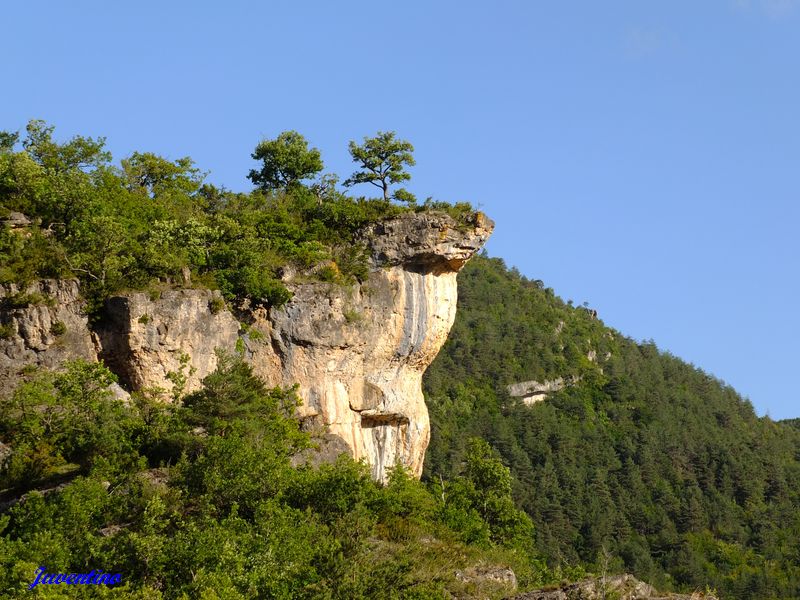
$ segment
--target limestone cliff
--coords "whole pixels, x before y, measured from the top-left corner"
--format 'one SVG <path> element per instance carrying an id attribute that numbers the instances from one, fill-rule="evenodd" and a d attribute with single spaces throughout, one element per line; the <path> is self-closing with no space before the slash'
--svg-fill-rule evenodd
<path id="1" fill-rule="evenodd" d="M 223 308 L 218 292 L 203 290 L 172 290 L 155 297 L 142 293 L 127 293 L 108 300 L 105 317 L 91 334 L 69 297 L 55 299 L 59 318 L 69 320 L 67 331 L 82 332 L 75 342 L 75 356 L 95 358 L 95 348 L 87 340 L 94 338 L 97 353 L 131 391 L 149 387 L 172 388 L 175 372 L 185 375 L 185 392 L 198 388 L 203 377 L 216 368 L 216 350 L 241 351 L 257 373 L 271 385 L 299 385 L 301 417 L 325 427 L 330 434 L 343 441 L 354 457 L 368 461 L 376 478 L 383 479 L 387 468 L 400 461 L 419 476 L 430 433 L 428 415 L 421 388 L 421 377 L 445 341 L 454 319 L 457 299 L 456 274 L 480 248 L 493 230 L 493 223 L 478 212 L 470 224 L 459 223 L 444 213 L 408 213 L 373 225 L 363 231 L 359 239 L 369 254 L 370 270 L 367 280 L 347 287 L 287 276 L 285 283 L 293 293 L 292 300 L 279 309 L 237 307 L 232 311 Z M 46 340 L 37 343 L 37 334 L 27 334 L 23 341 L 0 340 L 0 358 L 10 355 L 5 373 L 7 379 L 20 364 L 19 357 L 50 367 L 61 355 L 49 354 L 53 341 L 43 333 L 49 327 L 44 314 L 3 312 L 2 319 L 20 330 L 22 323 L 39 319 L 42 327 L 34 327 Z M 77 303 L 77 288 L 71 283 L 68 287 Z"/>
<path id="2" fill-rule="evenodd" d="M 192 391 L 200 387 L 202 379 L 216 368 L 215 348 L 233 351 L 238 338 L 239 322 L 228 310 L 215 311 L 212 307 L 224 305 L 218 291 L 189 289 L 165 291 L 154 297 L 142 292 L 135 292 L 110 298 L 106 303 L 104 318 L 97 327 L 100 357 L 110 369 L 116 373 L 125 387 L 131 390 L 159 387 L 171 391 L 174 384 L 170 374 L 183 374 L 187 379 L 183 391 Z"/>
<path id="3" fill-rule="evenodd" d="M 0 394 L 8 393 L 15 387 L 24 371 L 36 367 L 47 369 L 54 369 L 67 360 L 81 358 L 87 360 L 97 360 L 97 355 L 85 312 L 77 280 L 42 280 L 23 287 L 10 284 L 0 286 L 0 390 Z"/>
<path id="4" fill-rule="evenodd" d="M 383 478 L 386 468 L 400 461 L 419 476 L 430 435 L 428 415 L 421 388 L 421 377 L 444 343 L 455 318 L 457 298 L 456 274 L 467 260 L 484 244 L 494 225 L 480 214 L 469 229 L 459 229 L 450 217 L 422 213 L 386 221 L 370 228 L 363 236 L 370 252 L 372 268 L 369 279 L 348 289 L 320 284 L 293 285 L 294 300 L 265 319 L 257 318 L 253 324 L 269 335 L 270 347 L 249 345 L 256 370 L 269 381 L 299 382 L 303 415 L 315 416 L 348 445 L 356 458 L 364 458 L 372 465 L 374 477 Z"/>

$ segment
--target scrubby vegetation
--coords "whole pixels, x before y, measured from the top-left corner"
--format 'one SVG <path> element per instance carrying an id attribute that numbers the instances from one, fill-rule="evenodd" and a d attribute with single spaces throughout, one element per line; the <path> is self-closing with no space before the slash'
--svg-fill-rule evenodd
<path id="1" fill-rule="evenodd" d="M 128 598 L 444 598 L 448 592 L 499 598 L 510 589 L 489 581 L 460 581 L 455 572 L 475 564 L 512 566 L 524 586 L 541 582 L 547 573 L 534 555 L 531 520 L 512 503 L 510 473 L 484 441 L 474 439 L 466 450 L 464 478 L 425 486 L 396 468 L 386 486 L 373 482 L 365 465 L 344 457 L 320 468 L 292 467 L 291 457 L 314 442 L 291 415 L 298 401 L 292 389 L 267 389 L 237 356 L 222 356 L 219 368 L 205 379 L 204 388 L 172 406 L 140 394 L 130 406 L 114 399 L 106 389 L 115 377 L 100 364 L 72 362 L 62 374 L 48 373 L 18 389 L 14 397 L 0 404 L 0 437 L 14 449 L 0 472 L 0 503 L 0 599 L 25 595 L 39 565 L 51 572 L 86 572 L 92 568 L 121 573 L 123 582 L 109 595 Z M 34 593 L 43 596 L 74 597 L 104 593 L 81 586 L 38 586 Z"/>
<path id="2" fill-rule="evenodd" d="M 663 589 L 701 590 L 715 586 L 723 598 L 749 599 L 798 598 L 800 586 L 800 429 L 755 416 L 752 406 L 727 385 L 647 342 L 637 343 L 604 326 L 588 309 L 565 303 L 539 281 L 528 280 L 499 260 L 476 256 L 459 275 L 458 314 L 447 343 L 425 376 L 426 395 L 432 418 L 433 440 L 426 456 L 426 478 L 432 481 L 458 473 L 468 448 L 462 441 L 478 435 L 499 452 L 513 475 L 514 499 L 533 518 L 537 547 L 551 566 L 582 565 L 593 571 L 629 571 Z M 574 376 L 580 380 L 532 407 L 509 397 L 505 385 L 526 380 L 542 381 Z"/>
<path id="3" fill-rule="evenodd" d="M 95 308 L 113 291 L 173 285 L 198 285 L 220 289 L 228 300 L 247 298 L 256 303 L 279 306 L 290 298 L 280 278 L 280 269 L 290 264 L 326 281 L 346 282 L 366 276 L 366 258 L 354 235 L 365 224 L 412 210 L 447 210 L 460 219 L 471 212 L 470 207 L 429 201 L 418 206 L 407 193 L 396 197 L 408 201 L 405 206 L 387 200 L 348 196 L 336 189 L 336 177 L 326 174 L 304 185 L 322 171 L 322 159 L 300 134 L 292 131 L 259 143 L 252 157 L 263 165 L 249 174 L 257 189 L 250 193 L 235 193 L 203 183 L 205 176 L 188 156 L 172 161 L 148 152 L 137 152 L 113 165 L 103 140 L 77 136 L 64 143 L 54 140 L 54 128 L 40 121 L 31 121 L 21 142 L 19 134 L 0 133 L 0 217 L 17 210 L 35 222 L 23 235 L 0 227 L 0 282 L 24 283 L 40 277 L 80 277 L 83 291 Z M 369 148 L 358 153 L 359 164 L 378 168 L 385 184 L 409 178 L 401 165 L 394 167 L 392 148 L 379 147 L 384 153 L 371 158 Z M 404 141 L 397 151 L 408 164 L 410 144 Z"/>

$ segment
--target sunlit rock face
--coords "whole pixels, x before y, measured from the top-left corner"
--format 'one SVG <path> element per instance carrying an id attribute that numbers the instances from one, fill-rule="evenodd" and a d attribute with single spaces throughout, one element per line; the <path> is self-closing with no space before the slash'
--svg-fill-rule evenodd
<path id="1" fill-rule="evenodd" d="M 260 333 L 261 342 L 247 338 L 247 354 L 257 373 L 272 383 L 298 383 L 302 404 L 300 414 L 326 425 L 329 432 L 344 440 L 355 458 L 368 461 L 376 479 L 384 479 L 387 469 L 400 461 L 419 477 L 430 435 L 429 419 L 421 388 L 422 375 L 444 343 L 455 318 L 457 298 L 456 272 L 480 249 L 492 231 L 493 223 L 479 213 L 469 226 L 459 225 L 450 217 L 440 214 L 421 213 L 407 215 L 371 226 L 361 235 L 370 253 L 371 271 L 366 281 L 347 288 L 321 283 L 290 285 L 294 298 L 280 310 L 254 312 L 251 327 Z"/>
<path id="2" fill-rule="evenodd" d="M 421 377 L 445 341 L 455 316 L 456 300 L 456 272 L 414 272 L 395 266 L 373 271 L 367 281 L 350 289 L 313 285 L 299 286 L 292 302 L 273 314 L 269 324 L 273 348 L 254 352 L 251 359 L 258 372 L 275 382 L 269 371 L 274 368 L 273 349 L 279 358 L 281 383 L 297 382 L 304 405 L 299 409 L 303 416 L 316 418 L 347 443 L 355 458 L 364 458 L 372 467 L 375 478 L 383 478 L 386 469 L 399 461 L 419 475 L 430 434 L 428 415 L 421 389 Z"/>
<path id="3" fill-rule="evenodd" d="M 196 390 L 217 365 L 216 350 L 239 351 L 269 385 L 297 385 L 302 402 L 298 415 L 340 439 L 356 459 L 363 459 L 371 466 L 374 478 L 384 480 L 387 469 L 400 462 L 419 477 L 431 430 L 421 387 L 422 375 L 443 345 L 454 320 L 457 300 L 456 272 L 485 244 L 494 224 L 479 212 L 466 224 L 442 213 L 408 213 L 370 226 L 358 238 L 369 254 L 370 268 L 367 280 L 348 286 L 286 278 L 294 297 L 279 309 L 240 307 L 233 312 L 223 308 L 219 293 L 206 290 L 170 290 L 157 297 L 136 291 L 108 299 L 104 316 L 92 333 L 79 309 L 77 283 L 55 284 L 56 308 L 5 315 L 21 333 L 21 340 L 6 343 L 6 354 L 20 357 L 14 368 L 33 356 L 48 368 L 66 357 L 100 358 L 119 376 L 121 384 L 129 391 L 160 387 L 170 393 L 177 380 L 185 393 Z M 48 360 L 43 360 L 56 338 L 47 332 L 54 315 L 65 321 L 73 338 Z M 337 439 L 334 448 L 344 447 Z"/>
<path id="4" fill-rule="evenodd" d="M 131 390 L 153 389 L 160 388 L 170 392 L 180 380 L 184 393 L 200 388 L 202 379 L 217 367 L 216 348 L 232 351 L 238 338 L 239 323 L 230 312 L 214 308 L 224 304 L 218 291 L 200 290 L 168 290 L 155 297 L 142 292 L 135 292 L 113 297 L 106 302 L 103 318 L 95 329 L 100 349 L 100 357 L 112 371 L 116 373 L 124 387 Z"/>

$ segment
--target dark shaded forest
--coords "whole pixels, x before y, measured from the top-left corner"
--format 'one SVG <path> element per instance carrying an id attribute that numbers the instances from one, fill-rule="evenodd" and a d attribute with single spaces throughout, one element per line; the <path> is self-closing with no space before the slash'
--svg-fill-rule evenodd
<path id="1" fill-rule="evenodd" d="M 724 383 L 647 342 L 638 343 L 603 325 L 587 308 L 566 304 L 541 282 L 526 279 L 500 259 L 475 257 L 459 275 L 458 316 L 447 343 L 425 376 L 425 389 L 433 425 L 433 439 L 426 458 L 425 478 L 458 474 L 463 457 L 463 441 L 474 435 L 486 440 L 500 453 L 514 476 L 514 498 L 535 522 L 537 548 L 551 565 L 583 565 L 598 572 L 604 563 L 619 571 L 626 570 L 665 589 L 717 589 L 724 598 L 797 598 L 800 591 L 800 430 L 755 415 L 751 404 Z M 559 377 L 576 378 L 576 382 L 531 407 L 508 395 L 506 385 L 527 380 L 547 381 Z"/>

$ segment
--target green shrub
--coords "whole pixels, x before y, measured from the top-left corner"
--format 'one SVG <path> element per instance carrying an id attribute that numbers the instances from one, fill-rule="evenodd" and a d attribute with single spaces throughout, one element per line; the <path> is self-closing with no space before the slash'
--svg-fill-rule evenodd
<path id="1" fill-rule="evenodd" d="M 46 373 L 30 382 L 22 384 L 11 397 L 0 400 L 0 436 L 15 449 L 12 467 L 0 480 L 0 488 L 27 483 L 52 473 L 55 468 L 73 463 L 87 470 L 96 467 L 113 472 L 136 459 L 129 428 L 135 419 L 119 401 L 113 398 L 107 388 L 117 378 L 101 364 L 75 361 L 67 364 L 64 373 Z"/>
<path id="2" fill-rule="evenodd" d="M 363 314 L 354 309 L 345 309 L 343 312 L 343 316 L 348 324 L 351 324 L 359 322 L 363 320 Z"/>
<path id="3" fill-rule="evenodd" d="M 212 314 L 216 314 L 225 309 L 225 302 L 223 298 L 214 296 L 209 303 L 209 309 Z"/>
<path id="4" fill-rule="evenodd" d="M 66 333 L 67 329 L 66 324 L 61 321 L 56 321 L 51 324 L 50 332 L 56 336 L 60 336 Z"/>
<path id="5" fill-rule="evenodd" d="M 203 380 L 203 388 L 185 398 L 183 406 L 154 401 L 139 393 L 130 406 L 114 400 L 106 390 L 113 377 L 99 363 L 71 363 L 64 374 L 49 374 L 19 389 L 13 399 L 0 404 L 0 439 L 10 444 L 14 452 L 0 476 L 0 487 L 17 484 L 19 493 L 35 485 L 49 490 L 45 493 L 34 490 L 0 514 L 0 588 L 24 594 L 44 556 L 60 570 L 85 572 L 86 557 L 125 573 L 125 598 L 227 597 L 312 598 L 440 598 L 469 593 L 477 597 L 498 598 L 508 595 L 505 587 L 459 582 L 454 573 L 475 564 L 511 565 L 517 573 L 531 573 L 527 580 L 541 581 L 547 570 L 522 550 L 505 548 L 503 539 L 489 550 L 457 541 L 461 534 L 441 519 L 442 498 L 399 467 L 390 472 L 387 486 L 373 481 L 367 466 L 346 456 L 319 468 L 291 466 L 292 457 L 311 443 L 293 414 L 298 402 L 294 389 L 267 388 L 239 357 L 222 353 L 216 370 Z M 489 464 L 484 475 L 474 475 L 492 490 L 505 491 L 504 478 L 492 477 L 497 465 Z M 476 527 L 490 530 L 475 508 Z"/>
<path id="6" fill-rule="evenodd" d="M 332 263 L 324 266 L 316 272 L 316 277 L 321 281 L 325 282 L 334 283 L 340 281 L 341 273 L 336 264 Z"/>
<path id="7" fill-rule="evenodd" d="M 254 327 L 250 327 L 248 331 L 249 338 L 254 341 L 263 342 L 266 340 L 266 336 L 264 332 Z"/>
<path id="8" fill-rule="evenodd" d="M 9 323 L 0 325 L 0 340 L 10 339 L 15 335 L 16 329 L 13 324 Z"/>

